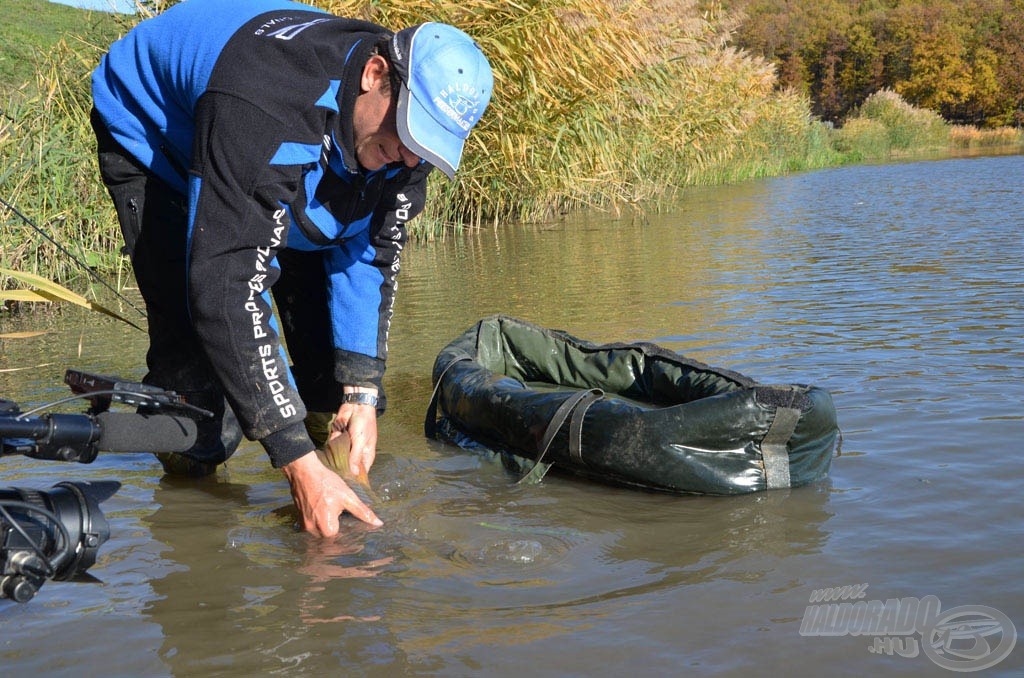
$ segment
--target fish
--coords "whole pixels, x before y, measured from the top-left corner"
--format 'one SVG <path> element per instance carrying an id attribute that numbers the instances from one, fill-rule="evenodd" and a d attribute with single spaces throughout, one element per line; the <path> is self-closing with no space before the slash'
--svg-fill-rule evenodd
<path id="1" fill-rule="evenodd" d="M 348 484 L 364 503 L 368 505 L 379 502 L 379 498 L 370 483 L 366 469 L 361 469 L 359 474 L 353 474 L 349 467 L 350 439 L 346 431 L 332 429 L 324 445 L 316 449 L 317 456 L 323 464 L 335 472 Z"/>

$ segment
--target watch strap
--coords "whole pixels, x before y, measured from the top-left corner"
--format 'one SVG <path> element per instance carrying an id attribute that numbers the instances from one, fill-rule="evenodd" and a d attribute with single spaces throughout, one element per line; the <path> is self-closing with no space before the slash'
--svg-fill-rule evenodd
<path id="1" fill-rule="evenodd" d="M 365 392 L 356 392 L 352 393 L 346 393 L 342 395 L 341 403 L 346 404 L 353 404 L 368 405 L 376 408 L 378 404 L 378 397 L 376 394 Z"/>

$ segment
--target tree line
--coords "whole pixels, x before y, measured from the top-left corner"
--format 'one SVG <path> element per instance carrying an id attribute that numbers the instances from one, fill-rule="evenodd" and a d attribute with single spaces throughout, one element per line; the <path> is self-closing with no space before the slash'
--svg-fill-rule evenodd
<path id="1" fill-rule="evenodd" d="M 770 60 L 778 70 L 778 88 L 792 88 L 810 96 L 813 112 L 826 121 L 840 123 L 872 93 L 884 89 L 892 89 L 913 105 L 933 110 L 952 123 L 991 127 L 1024 125 L 1024 0 L 816 0 L 807 3 L 788 0 L 719 0 L 722 8 L 736 15 L 735 45 Z"/>

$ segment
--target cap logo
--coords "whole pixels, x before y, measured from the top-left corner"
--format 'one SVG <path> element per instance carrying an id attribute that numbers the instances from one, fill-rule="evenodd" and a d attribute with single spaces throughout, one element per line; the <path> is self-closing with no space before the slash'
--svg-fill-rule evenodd
<path id="1" fill-rule="evenodd" d="M 433 98 L 433 102 L 438 109 L 451 119 L 462 129 L 467 132 L 473 127 L 479 108 L 480 94 L 473 86 L 467 83 L 456 85 L 449 85 Z"/>

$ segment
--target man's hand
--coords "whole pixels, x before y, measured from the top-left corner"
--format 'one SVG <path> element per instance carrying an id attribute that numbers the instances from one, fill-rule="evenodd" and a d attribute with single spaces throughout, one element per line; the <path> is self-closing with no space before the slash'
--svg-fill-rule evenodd
<path id="1" fill-rule="evenodd" d="M 314 450 L 281 468 L 290 484 L 293 500 L 301 516 L 304 530 L 317 536 L 330 537 L 337 535 L 339 531 L 341 512 L 347 511 L 360 520 L 377 528 L 384 524 L 359 498 L 337 474 L 322 464 Z"/>
<path id="2" fill-rule="evenodd" d="M 341 405 L 332 424 L 334 430 L 348 433 L 350 442 L 349 471 L 352 476 L 365 478 L 374 463 L 378 436 L 376 408 L 370 405 L 346 403 Z M 376 395 L 376 389 L 345 386 L 346 392 L 362 392 Z"/>

